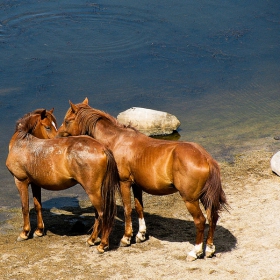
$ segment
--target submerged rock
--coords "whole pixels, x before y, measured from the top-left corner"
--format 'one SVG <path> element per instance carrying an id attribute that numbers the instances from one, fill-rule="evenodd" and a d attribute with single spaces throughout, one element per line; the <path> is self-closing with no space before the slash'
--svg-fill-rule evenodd
<path id="1" fill-rule="evenodd" d="M 141 132 L 149 136 L 156 135 L 166 135 L 171 134 L 178 129 L 180 125 L 180 121 L 174 115 L 164 112 L 150 109 L 135 107 L 133 107 L 121 113 L 117 116 L 117 120 L 121 123 L 125 125 L 129 125 L 135 128 Z"/>
<path id="2" fill-rule="evenodd" d="M 278 175 L 279 177 L 280 175 L 280 152 L 279 150 L 276 154 L 275 153 L 271 159 L 270 164 L 271 162 L 271 167 L 272 171 Z"/>

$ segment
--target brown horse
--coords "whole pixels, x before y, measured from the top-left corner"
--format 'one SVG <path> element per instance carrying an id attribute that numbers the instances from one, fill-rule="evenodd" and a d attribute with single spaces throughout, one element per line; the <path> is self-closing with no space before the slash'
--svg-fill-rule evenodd
<path id="1" fill-rule="evenodd" d="M 87 136 L 47 139 L 40 139 L 34 136 L 45 138 L 53 138 L 56 134 L 55 120 L 52 116 L 51 112 L 42 111 L 40 114 L 38 110 L 26 115 L 17 122 L 15 132 L 11 139 L 9 146 L 9 153 L 6 162 L 7 167 L 14 177 L 20 196 L 22 205 L 23 221 L 23 229 L 18 238 L 18 241 L 27 240 L 30 232 L 29 205 L 28 186 L 31 185 L 34 199 L 34 204 L 37 214 L 37 228 L 34 233 L 34 236 L 42 236 L 44 232 L 44 226 L 42 214 L 41 195 L 41 188 L 54 191 L 67 189 L 79 183 L 84 189 L 88 195 L 95 209 L 95 221 L 92 234 L 87 241 L 89 245 L 93 245 L 100 241 L 98 236 L 100 231 L 102 232 L 101 243 L 97 248 L 99 253 L 103 253 L 108 248 L 109 242 L 109 235 L 112 229 L 116 209 L 115 198 L 115 193 L 119 188 L 119 176 L 115 160 L 111 152 L 101 144 L 92 138 Z"/>
<path id="2" fill-rule="evenodd" d="M 199 205 L 200 200 L 206 211 L 209 224 L 209 228 L 205 253 L 207 257 L 213 257 L 216 248 L 213 243 L 214 233 L 220 210 L 226 207 L 226 197 L 221 185 L 220 172 L 217 162 L 210 156 L 208 152 L 196 143 L 182 142 L 153 139 L 144 135 L 133 128 L 127 127 L 117 122 L 117 120 L 108 114 L 90 107 L 87 98 L 81 103 L 76 105 L 70 102 L 70 107 L 65 116 L 63 124 L 58 131 L 58 135 L 63 136 L 86 134 L 93 137 L 110 148 L 116 160 L 120 176 L 120 183 L 125 215 L 125 232 L 121 242 L 121 246 L 126 246 L 130 244 L 132 234 L 130 189 L 132 185 L 135 201 L 135 206 L 139 219 L 139 231 L 136 236 L 136 242 L 145 241 L 146 227 L 143 212 L 142 190 L 152 195 L 167 195 L 179 191 L 187 208 L 193 217 L 196 228 L 196 237 L 194 249 L 188 253 L 188 260 L 194 260 L 203 255 L 203 241 L 205 224 L 206 220 Z"/>

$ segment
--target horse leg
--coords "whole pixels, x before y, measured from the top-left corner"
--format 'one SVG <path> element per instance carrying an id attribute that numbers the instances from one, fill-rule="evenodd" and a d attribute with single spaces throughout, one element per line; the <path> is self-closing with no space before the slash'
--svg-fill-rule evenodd
<path id="1" fill-rule="evenodd" d="M 140 243 L 146 240 L 146 226 L 144 218 L 143 207 L 142 190 L 134 184 L 132 186 L 134 196 L 135 206 L 136 211 L 138 215 L 139 226 L 139 230 L 136 236 L 136 243 Z"/>
<path id="2" fill-rule="evenodd" d="M 88 193 L 91 202 L 95 209 L 95 214 L 96 214 L 95 218 L 95 222 L 94 224 L 92 233 L 88 240 L 87 239 L 87 244 L 90 246 L 95 245 L 100 242 L 100 243 L 97 247 L 97 249 L 98 253 L 102 253 L 109 248 L 109 238 L 110 232 L 108 231 L 103 231 L 102 229 L 102 233 L 101 240 L 98 236 L 102 228 L 103 228 L 102 221 L 103 212 L 102 207 L 102 202 L 101 204 L 102 199 L 101 196 L 96 193 L 92 193 L 90 194 Z"/>
<path id="3" fill-rule="evenodd" d="M 40 187 L 36 185 L 31 183 L 31 187 L 33 196 L 34 207 L 36 211 L 37 215 L 37 228 L 34 233 L 33 236 L 34 237 L 42 237 L 44 234 L 44 224 L 42 214 L 41 194 L 41 189 Z"/>
<path id="4" fill-rule="evenodd" d="M 120 182 L 120 187 L 122 199 L 124 207 L 125 223 L 125 232 L 120 242 L 120 247 L 124 247 L 129 246 L 131 242 L 131 238 L 133 233 L 131 215 L 132 210 L 131 203 L 131 194 L 130 190 L 131 186 L 131 182 Z"/>
<path id="5" fill-rule="evenodd" d="M 203 243 L 205 224 L 206 220 L 199 206 L 199 202 L 198 200 L 196 201 L 191 201 L 193 202 L 187 201 L 185 203 L 186 205 L 188 210 L 192 216 L 193 218 L 196 229 L 196 236 L 195 245 L 192 251 L 189 252 L 187 257 L 187 261 L 192 261 L 197 259 L 197 258 L 202 256 L 203 252 Z"/>
<path id="6" fill-rule="evenodd" d="M 100 225 L 100 221 L 98 211 L 97 213 L 96 208 L 94 208 L 95 214 L 95 221 L 93 227 L 92 233 L 88 240 L 87 239 L 87 243 L 89 246 L 98 245 L 96 244 L 100 243 L 101 239 L 98 237 L 101 229 Z"/>
<path id="7" fill-rule="evenodd" d="M 209 229 L 207 237 L 205 253 L 206 255 L 206 257 L 210 258 L 214 255 L 215 251 L 215 246 L 213 242 L 214 237 L 214 233 L 219 216 L 217 212 L 213 213 L 212 214 L 210 209 L 207 209 L 206 211 L 207 217 L 209 224 Z"/>
<path id="8" fill-rule="evenodd" d="M 28 183 L 25 181 L 19 181 L 16 177 L 15 179 L 15 183 L 18 189 L 21 200 L 22 207 L 23 221 L 23 229 L 19 236 L 18 235 L 17 241 L 20 241 L 27 240 L 31 229 L 29 215 L 29 204 L 28 187 Z"/>

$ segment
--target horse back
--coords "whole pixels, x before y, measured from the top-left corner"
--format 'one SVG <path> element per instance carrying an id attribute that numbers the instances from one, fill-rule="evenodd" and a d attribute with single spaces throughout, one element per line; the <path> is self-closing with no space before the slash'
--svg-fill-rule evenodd
<path id="1" fill-rule="evenodd" d="M 79 182 L 84 182 L 88 179 L 102 180 L 99 178 L 102 177 L 106 169 L 106 156 L 103 145 L 88 136 L 78 136 L 72 137 L 49 139 L 40 139 L 33 137 L 29 139 L 18 139 L 10 149 L 6 162 L 6 165 L 10 172 L 19 180 L 27 180 L 48 189 L 56 188 L 57 186 L 61 189 L 67 188 Z M 96 175 L 100 173 L 100 177 Z"/>

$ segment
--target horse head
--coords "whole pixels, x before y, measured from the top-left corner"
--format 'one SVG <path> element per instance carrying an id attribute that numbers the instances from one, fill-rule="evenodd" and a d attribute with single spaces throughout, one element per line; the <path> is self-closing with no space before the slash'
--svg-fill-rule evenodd
<path id="1" fill-rule="evenodd" d="M 104 126 L 109 130 L 109 124 L 119 127 L 124 127 L 124 125 L 120 124 L 116 119 L 103 111 L 93 108 L 88 105 L 88 98 L 85 98 L 83 102 L 78 104 L 74 104 L 69 100 L 70 107 L 66 113 L 64 120 L 61 126 L 58 130 L 57 136 L 64 137 L 70 136 L 85 135 L 89 135 L 96 139 L 96 126 L 97 122 L 100 123 L 99 120 L 104 120 Z"/>
<path id="2" fill-rule="evenodd" d="M 25 115 L 20 119 L 17 121 L 16 128 L 16 132 L 19 132 L 22 137 L 24 137 L 28 134 L 32 134 L 34 136 L 38 138 L 45 139 L 50 139 L 55 137 L 57 132 L 57 124 L 56 119 L 53 114 L 54 109 L 49 110 L 49 111 L 45 109 L 38 109 L 34 111 Z"/>
<path id="3" fill-rule="evenodd" d="M 85 114 L 85 110 L 82 109 L 85 109 L 90 108 L 88 104 L 88 98 L 85 98 L 83 102 L 79 104 L 74 104 L 69 100 L 70 107 L 66 113 L 64 120 L 57 132 L 57 136 L 60 137 L 75 136 L 85 134 L 87 134 L 85 130 L 85 124 L 80 121 L 81 119 L 81 112 L 84 111 L 83 115 Z M 85 117 L 82 118 L 85 119 Z"/>

